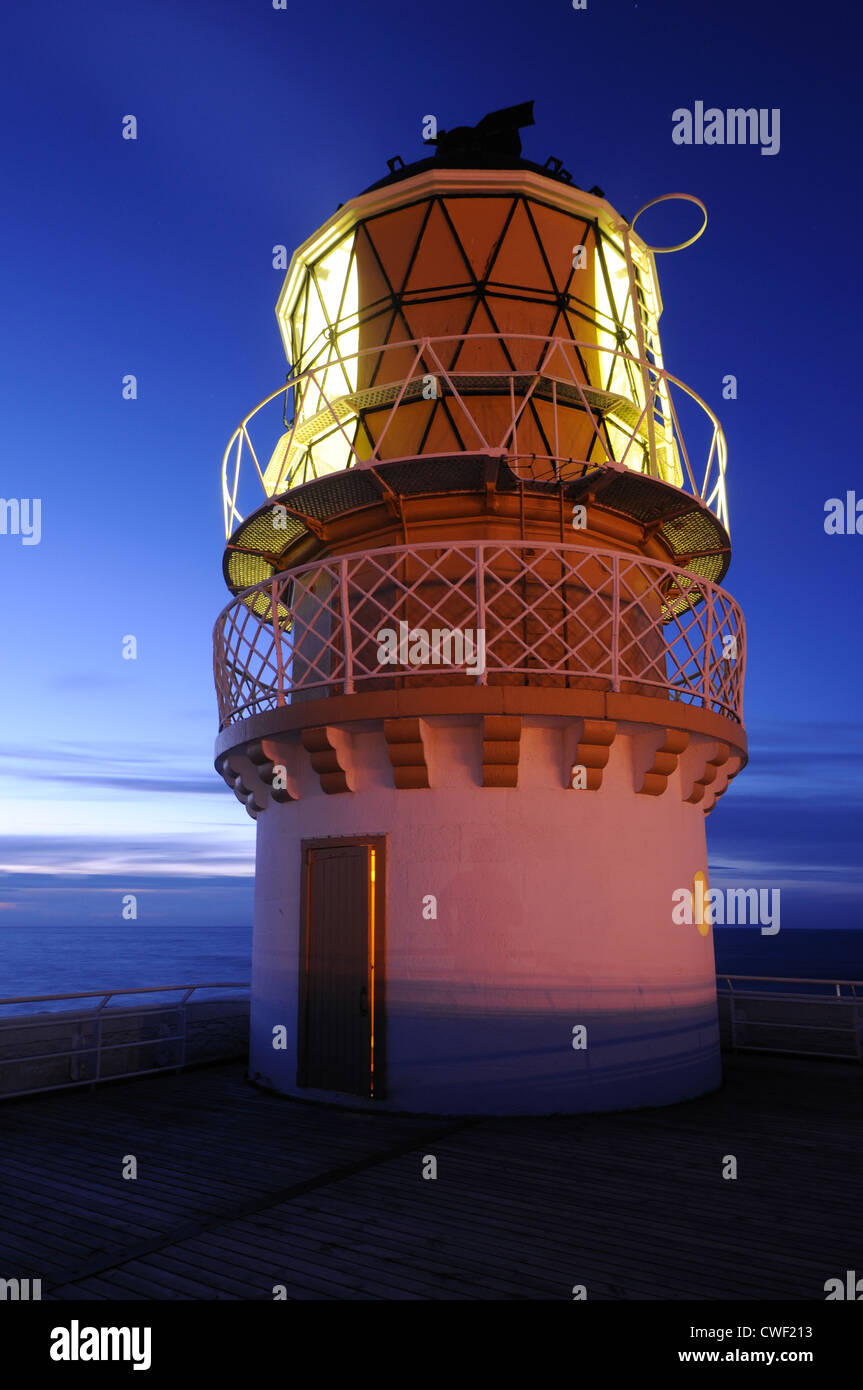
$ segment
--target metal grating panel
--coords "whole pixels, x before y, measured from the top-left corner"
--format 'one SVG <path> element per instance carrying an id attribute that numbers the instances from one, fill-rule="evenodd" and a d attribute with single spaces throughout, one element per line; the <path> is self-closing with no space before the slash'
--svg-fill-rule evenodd
<path id="1" fill-rule="evenodd" d="M 388 466 L 382 474 L 389 486 L 400 495 L 414 495 L 423 493 L 480 490 L 484 485 L 486 456 L 459 455 L 448 457 L 425 457 L 407 462 Z"/>
<path id="2" fill-rule="evenodd" d="M 265 580 L 273 574 L 274 566 L 262 557 L 238 552 L 229 552 L 227 558 L 227 568 L 229 581 L 236 591 L 242 590 Z"/>
<path id="3" fill-rule="evenodd" d="M 333 474 L 311 481 L 280 495 L 274 502 L 282 499 L 294 510 L 302 512 L 313 518 L 324 521 L 358 507 L 375 503 L 380 500 L 380 491 L 371 475 L 361 469 L 352 469 L 345 472 Z"/>

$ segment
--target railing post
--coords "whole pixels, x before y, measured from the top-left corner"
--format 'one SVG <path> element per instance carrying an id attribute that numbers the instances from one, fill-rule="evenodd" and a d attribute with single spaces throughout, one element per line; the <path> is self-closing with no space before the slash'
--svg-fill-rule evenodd
<path id="1" fill-rule="evenodd" d="M 101 1079 L 101 1062 L 102 1054 L 101 1050 L 102 1040 L 102 1014 L 101 1007 L 96 1011 L 95 1024 L 95 1036 L 94 1040 L 96 1056 L 96 1072 L 93 1081 L 93 1085 Z"/>
<path id="2" fill-rule="evenodd" d="M 343 652 L 345 667 L 343 690 L 344 695 L 354 693 L 354 686 L 352 666 L 353 655 L 352 650 L 352 638 L 349 605 L 349 592 L 347 578 L 347 560 L 343 558 L 339 562 L 339 581 L 340 607 L 343 637 Z"/>
<path id="3" fill-rule="evenodd" d="M 187 1003 L 195 988 L 187 990 L 180 1002 L 181 1026 L 181 1050 L 179 1063 L 176 1070 L 182 1069 L 185 1065 L 187 1053 L 188 1024 L 187 1017 Z"/>
<path id="4" fill-rule="evenodd" d="M 286 704 L 284 685 L 284 665 L 281 641 L 282 634 L 278 614 L 281 581 L 274 577 L 271 592 L 271 614 L 276 652 L 277 672 L 277 708 Z"/>
<path id="5" fill-rule="evenodd" d="M 485 654 L 482 671 L 478 674 L 477 683 L 482 686 L 487 684 L 488 652 L 487 648 L 486 615 L 484 584 L 484 543 L 480 541 L 476 543 L 475 579 L 477 628 L 477 643 L 479 631 L 483 631 L 484 635 L 483 649 Z"/>
<path id="6" fill-rule="evenodd" d="M 70 1068 L 69 1066 L 70 1080 L 74 1082 L 80 1080 L 82 1075 L 82 1061 L 80 1057 L 75 1055 L 76 1051 L 80 1052 L 86 1047 L 86 1037 L 85 1032 L 86 1020 L 80 1020 L 76 1023 L 73 1033 L 69 1055 Z M 86 1061 L 83 1066 L 86 1067 Z"/>
<path id="7" fill-rule="evenodd" d="M 738 1050 L 737 1045 L 736 1015 L 735 1008 L 735 1000 L 733 988 L 729 981 L 730 994 L 729 992 L 731 1037 L 732 1049 L 734 1051 Z"/>
<path id="8" fill-rule="evenodd" d="M 705 644 L 705 657 L 702 678 L 703 685 L 702 696 L 704 709 L 710 711 L 712 704 L 711 682 L 712 676 L 712 649 L 713 627 L 713 610 L 715 598 L 712 586 L 707 591 L 708 601 L 707 626 Z"/>
<path id="9" fill-rule="evenodd" d="M 106 1008 L 115 992 L 110 991 L 105 993 L 96 1009 L 95 1018 L 96 1027 L 95 1032 L 96 1068 L 96 1074 L 92 1084 L 95 1084 L 101 1080 L 102 1040 L 102 1019 Z"/>
<path id="10" fill-rule="evenodd" d="M 620 562 L 618 557 L 614 556 L 612 562 L 612 645 L 611 651 L 612 665 L 612 691 L 619 692 L 620 688 L 619 655 L 620 599 Z"/>

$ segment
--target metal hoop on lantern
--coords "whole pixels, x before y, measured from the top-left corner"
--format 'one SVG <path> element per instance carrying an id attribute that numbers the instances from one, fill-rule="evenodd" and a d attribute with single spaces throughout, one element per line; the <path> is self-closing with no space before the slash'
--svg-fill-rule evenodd
<path id="1" fill-rule="evenodd" d="M 653 199 L 641 207 L 632 219 L 630 225 L 630 231 L 634 231 L 636 221 L 649 208 L 665 201 L 678 199 L 693 203 L 701 209 L 704 219 L 702 225 L 692 237 L 676 245 L 658 247 L 645 243 L 649 251 L 654 254 L 671 253 L 687 248 L 700 238 L 706 228 L 708 220 L 708 215 L 706 206 L 697 196 L 684 193 L 670 193 Z"/>

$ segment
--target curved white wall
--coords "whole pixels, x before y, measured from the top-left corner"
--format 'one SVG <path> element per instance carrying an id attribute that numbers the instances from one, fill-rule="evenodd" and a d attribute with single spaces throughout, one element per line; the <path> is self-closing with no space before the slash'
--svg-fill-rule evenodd
<path id="1" fill-rule="evenodd" d="M 660 797 L 635 794 L 633 730 L 619 732 L 600 789 L 575 791 L 565 786 L 563 732 L 549 719 L 524 720 L 518 788 L 482 788 L 476 721 L 428 720 L 429 790 L 395 790 L 384 735 L 375 729 L 350 735 L 353 792 L 325 796 L 305 754 L 297 761 L 302 795 L 294 804 L 270 804 L 258 819 L 251 1051 L 251 1077 L 284 1093 L 388 1108 L 443 1113 L 552 1113 L 664 1104 L 714 1088 L 721 1080 L 712 936 L 672 923 L 672 893 L 706 868 L 704 813 L 682 798 L 679 769 Z M 349 835 L 387 835 L 386 1006 L 387 1098 L 372 1103 L 296 1087 L 300 839 Z M 573 1050 L 572 1029 L 586 1025 L 588 1048 Z M 287 1050 L 273 1049 L 273 1028 L 287 1027 Z M 423 898 L 437 899 L 437 921 L 423 919 Z"/>

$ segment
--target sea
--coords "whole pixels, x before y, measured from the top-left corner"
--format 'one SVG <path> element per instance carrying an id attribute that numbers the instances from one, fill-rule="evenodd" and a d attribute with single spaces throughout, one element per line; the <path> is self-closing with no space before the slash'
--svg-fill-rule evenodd
<path id="1" fill-rule="evenodd" d="M 113 925 L 78 927 L 0 925 L 0 999 L 66 993 L 221 983 L 239 984 L 250 981 L 252 926 L 184 927 L 130 925 L 126 931 Z M 863 931 L 852 928 L 783 929 L 774 936 L 763 936 L 758 927 L 718 927 L 713 930 L 718 974 L 733 974 L 863 981 Z M 46 1009 L 78 1007 L 72 1000 L 50 1004 L 1 1006 L 0 1015 Z"/>
<path id="2" fill-rule="evenodd" d="M 126 927 L 110 924 L 76 927 L 0 925 L 0 999 L 167 986 L 213 984 L 243 984 L 250 981 L 252 926 L 176 927 L 129 923 Z M 90 1007 L 99 1000 L 70 1000 L 24 1005 L 0 1005 L 0 1018 L 13 1014 Z M 195 998 L 218 998 L 225 991 L 201 992 Z M 152 1003 L 172 996 L 155 994 Z"/>
<path id="3" fill-rule="evenodd" d="M 714 932 L 715 955 L 718 974 L 744 974 L 786 978 L 791 977 L 818 980 L 849 980 L 863 982 L 863 931 L 858 928 L 783 928 L 774 936 L 762 935 L 759 927 L 715 927 Z"/>

